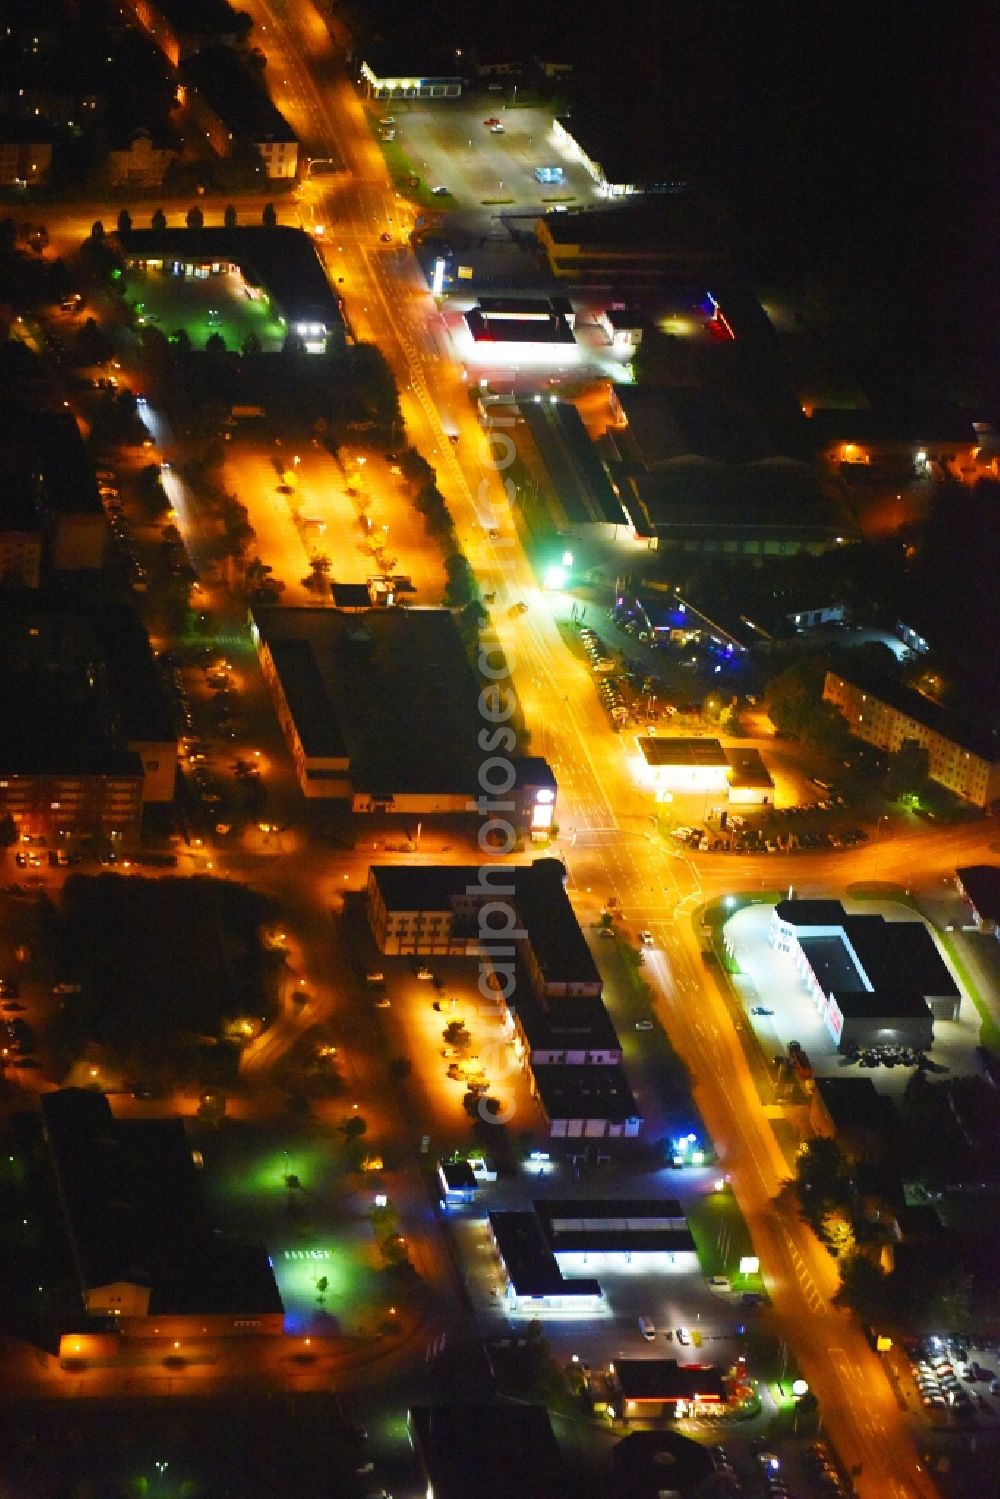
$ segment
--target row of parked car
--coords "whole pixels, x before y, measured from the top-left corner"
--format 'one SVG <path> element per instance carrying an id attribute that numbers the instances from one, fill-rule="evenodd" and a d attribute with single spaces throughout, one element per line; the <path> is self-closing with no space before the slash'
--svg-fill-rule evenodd
<path id="1" fill-rule="evenodd" d="M 1000 1381 L 994 1367 L 987 1366 L 977 1357 L 968 1343 L 948 1343 L 934 1338 L 930 1344 L 915 1351 L 911 1356 L 911 1371 L 925 1410 L 951 1411 L 956 1417 L 971 1417 L 977 1410 L 993 1417 L 1000 1412 L 992 1397 L 1000 1397 Z M 987 1351 L 983 1345 L 978 1351 Z"/>

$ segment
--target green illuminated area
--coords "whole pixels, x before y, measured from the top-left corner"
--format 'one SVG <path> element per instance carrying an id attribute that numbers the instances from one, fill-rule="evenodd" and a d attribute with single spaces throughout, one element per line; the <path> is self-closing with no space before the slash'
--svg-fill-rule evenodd
<path id="1" fill-rule="evenodd" d="M 378 1188 L 375 1180 L 353 1170 L 356 1158 L 349 1142 L 334 1130 L 319 1138 L 281 1138 L 277 1131 L 236 1124 L 206 1142 L 206 1190 L 222 1220 L 265 1242 L 285 1309 L 287 1332 L 367 1338 L 384 1334 L 391 1325 L 389 1308 L 399 1299 L 398 1286 L 383 1269 L 368 1214 Z"/>
<path id="2" fill-rule="evenodd" d="M 195 350 L 202 350 L 213 333 L 220 335 L 229 351 L 242 351 L 248 339 L 258 341 L 262 352 L 280 351 L 285 339 L 285 326 L 273 309 L 266 291 L 252 297 L 247 296 L 243 279 L 239 273 L 210 274 L 207 278 L 173 275 L 166 260 L 163 270 L 129 270 L 126 297 L 135 310 L 137 325 L 157 327 L 168 338 L 183 329 Z"/>

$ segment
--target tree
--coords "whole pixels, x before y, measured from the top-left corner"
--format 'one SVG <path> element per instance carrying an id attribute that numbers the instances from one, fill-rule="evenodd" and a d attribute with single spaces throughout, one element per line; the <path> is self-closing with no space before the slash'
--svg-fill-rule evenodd
<path id="1" fill-rule="evenodd" d="M 105 235 L 105 230 L 102 221 L 98 220 L 92 224 L 91 231 L 91 238 L 96 241 L 100 241 L 104 239 Z"/>
<path id="2" fill-rule="evenodd" d="M 444 564 L 447 581 L 445 591 L 445 599 L 448 604 L 454 606 L 464 606 L 473 600 L 475 589 L 475 581 L 468 560 L 463 553 L 455 551 L 447 556 Z"/>
<path id="3" fill-rule="evenodd" d="M 853 1309 L 864 1321 L 875 1322 L 887 1313 L 887 1277 L 867 1255 L 859 1251 L 854 1251 L 841 1262 L 841 1285 L 835 1297 L 836 1301 Z"/>
<path id="4" fill-rule="evenodd" d="M 0 817 L 0 848 L 10 848 L 18 842 L 18 832 L 17 825 L 12 816 L 8 813 Z"/>
<path id="5" fill-rule="evenodd" d="M 275 227 L 277 224 L 277 214 L 272 202 L 268 202 L 265 206 L 262 213 L 262 222 L 267 227 Z"/>
<path id="6" fill-rule="evenodd" d="M 346 1140 L 351 1141 L 356 1141 L 365 1135 L 367 1131 L 367 1121 L 358 1114 L 353 1114 L 342 1121 L 340 1128 Z"/>
<path id="7" fill-rule="evenodd" d="M 810 659 L 795 662 L 768 682 L 765 692 L 765 707 L 777 732 L 798 738 L 802 735 L 811 713 L 821 696 L 824 671 L 823 663 Z"/>
<path id="8" fill-rule="evenodd" d="M 390 1062 L 388 1070 L 390 1077 L 393 1081 L 403 1081 L 409 1078 L 412 1073 L 412 1063 L 408 1058 L 400 1056 L 395 1058 Z"/>
<path id="9" fill-rule="evenodd" d="M 241 354 L 245 357 L 250 357 L 262 354 L 262 344 L 260 338 L 255 332 L 251 331 L 245 335 L 241 345 Z"/>
<path id="10" fill-rule="evenodd" d="M 152 229 L 158 232 L 162 232 L 167 226 L 167 220 L 164 212 L 162 208 L 157 208 L 151 216 L 151 225 Z"/>
<path id="11" fill-rule="evenodd" d="M 899 800 L 910 797 L 920 798 L 926 789 L 929 781 L 929 757 L 927 749 L 914 739 L 905 739 L 897 752 L 890 757 L 886 777 L 886 791 L 891 798 Z"/>
<path id="12" fill-rule="evenodd" d="M 193 205 L 188 211 L 186 215 L 186 223 L 188 228 L 192 230 L 200 230 L 204 224 L 204 214 L 199 206 Z"/>
<path id="13" fill-rule="evenodd" d="M 468 624 L 470 628 L 478 632 L 487 624 L 489 616 L 487 611 L 478 599 L 471 599 L 462 610 L 462 618 L 464 623 Z"/>
<path id="14" fill-rule="evenodd" d="M 205 346 L 206 352 L 217 355 L 225 354 L 227 352 L 225 340 L 221 334 L 217 331 L 213 331 L 207 338 Z"/>
<path id="15" fill-rule="evenodd" d="M 189 335 L 185 328 L 179 328 L 170 335 L 170 341 L 176 348 L 179 354 L 182 358 L 188 355 L 192 352 L 192 343 Z"/>
<path id="16" fill-rule="evenodd" d="M 837 1141 L 829 1137 L 821 1136 L 809 1141 L 799 1149 L 796 1159 L 795 1185 L 801 1209 L 806 1219 L 818 1230 L 825 1212 L 833 1208 L 844 1208 L 853 1204 L 854 1184 L 850 1165 Z"/>
<path id="17" fill-rule="evenodd" d="M 117 223 L 117 228 L 119 233 L 128 233 L 132 228 L 132 218 L 127 209 L 122 208 L 118 214 Z"/>
<path id="18" fill-rule="evenodd" d="M 226 206 L 224 213 L 224 227 L 231 230 L 237 226 L 238 218 L 236 207 L 231 203 Z"/>

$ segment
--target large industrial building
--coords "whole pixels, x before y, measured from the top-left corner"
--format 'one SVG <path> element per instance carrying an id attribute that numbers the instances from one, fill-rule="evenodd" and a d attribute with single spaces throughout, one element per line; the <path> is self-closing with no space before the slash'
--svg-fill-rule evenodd
<path id="1" fill-rule="evenodd" d="M 775 950 L 789 954 L 831 1036 L 841 1050 L 853 1047 L 903 1046 L 919 1052 L 932 1048 L 934 1019 L 956 1020 L 962 996 L 923 921 L 887 921 L 881 915 L 848 915 L 838 900 L 787 900 L 779 902 L 772 915 L 770 939 Z"/>
<path id="2" fill-rule="evenodd" d="M 304 796 L 346 801 L 354 812 L 469 813 L 484 794 L 478 771 L 487 756 L 480 746 L 479 688 L 471 670 L 454 617 L 447 609 L 371 609 L 359 612 L 325 608 L 253 609 L 250 630 Z M 547 834 L 554 815 L 557 785 L 547 763 L 532 756 L 510 760 L 513 782 L 503 796 L 515 802 L 511 823 L 522 833 Z"/>
<path id="3" fill-rule="evenodd" d="M 822 696 L 841 712 L 852 735 L 886 752 L 896 753 L 908 739 L 927 750 L 929 776 L 960 798 L 984 809 L 1000 800 L 1000 729 L 995 724 L 964 719 L 910 688 L 878 678 L 858 665 L 851 666 L 851 673 L 827 671 Z"/>
<path id="4" fill-rule="evenodd" d="M 182 1119 L 124 1120 L 115 1117 L 104 1093 L 72 1088 L 40 1096 L 45 1144 L 82 1305 L 90 1326 L 134 1337 L 169 1339 L 283 1332 L 284 1310 L 265 1247 L 221 1237 L 208 1217 L 191 1148 Z M 73 1353 L 77 1338 L 63 1338 L 64 1355 Z"/>

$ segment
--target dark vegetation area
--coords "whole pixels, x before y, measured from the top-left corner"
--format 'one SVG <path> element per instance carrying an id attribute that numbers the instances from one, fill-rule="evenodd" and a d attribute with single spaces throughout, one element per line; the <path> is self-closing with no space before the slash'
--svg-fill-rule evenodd
<path id="1" fill-rule="evenodd" d="M 110 875 L 68 877 L 55 936 L 61 969 L 79 979 L 83 993 L 69 997 L 49 1033 L 58 1075 L 63 1075 L 82 1057 L 96 1053 L 109 1065 L 163 1086 L 177 1079 L 224 1081 L 235 1073 L 239 1049 L 226 1039 L 229 1023 L 243 1016 L 268 1023 L 277 1012 L 278 981 L 284 964 L 283 954 L 263 948 L 260 927 L 275 915 L 267 899 L 242 886 L 206 877 L 147 879 Z"/>

